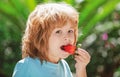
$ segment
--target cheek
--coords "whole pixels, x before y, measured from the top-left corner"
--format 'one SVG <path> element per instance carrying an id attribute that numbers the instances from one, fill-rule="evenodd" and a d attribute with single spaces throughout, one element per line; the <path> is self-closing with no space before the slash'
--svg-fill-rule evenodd
<path id="1" fill-rule="evenodd" d="M 71 35 L 70 37 L 73 42 L 76 38 L 75 35 Z"/>
<path id="2" fill-rule="evenodd" d="M 70 37 L 73 44 L 76 44 L 76 35 L 73 35 L 71 36 Z"/>
<path id="3" fill-rule="evenodd" d="M 56 47 L 59 43 L 60 39 L 56 37 L 50 37 L 49 42 L 49 46 Z"/>
<path id="4" fill-rule="evenodd" d="M 73 43 L 76 43 L 76 38 L 74 36 L 72 39 Z"/>

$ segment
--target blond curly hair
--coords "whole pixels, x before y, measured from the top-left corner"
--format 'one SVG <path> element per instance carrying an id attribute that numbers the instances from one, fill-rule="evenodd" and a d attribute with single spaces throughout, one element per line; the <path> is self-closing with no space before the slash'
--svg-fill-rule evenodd
<path id="1" fill-rule="evenodd" d="M 27 25 L 25 31 L 25 32 L 22 39 L 22 58 L 24 58 L 28 56 L 32 57 L 33 58 L 38 57 L 41 61 L 46 60 L 48 60 L 48 50 L 47 52 L 48 48 L 48 40 L 53 29 L 55 29 L 57 27 L 63 27 L 64 25 L 65 24 L 69 22 L 75 30 L 75 40 L 76 38 L 75 42 L 75 44 L 77 39 L 78 23 L 78 13 L 74 8 L 69 5 L 61 3 L 46 3 L 48 4 L 43 4 L 37 5 L 37 6 L 29 16 L 27 21 Z"/>

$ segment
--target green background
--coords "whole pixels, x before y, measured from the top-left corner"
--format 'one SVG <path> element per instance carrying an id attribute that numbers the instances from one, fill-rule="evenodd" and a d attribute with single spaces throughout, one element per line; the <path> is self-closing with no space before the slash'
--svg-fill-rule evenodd
<path id="1" fill-rule="evenodd" d="M 14 67 L 17 61 L 21 59 L 21 38 L 24 32 L 25 27 L 26 25 L 26 21 L 29 14 L 35 7 L 38 4 L 50 2 L 65 2 L 73 6 L 78 11 L 80 15 L 79 20 L 79 34 L 78 43 L 82 44 L 81 48 L 85 49 L 90 53 L 91 57 L 91 61 L 88 65 L 87 67 L 87 71 L 88 77 L 120 77 L 120 0 L 1 0 L 0 3 L 0 77 L 11 77 L 13 72 Z M 72 72 L 75 73 L 74 63 L 75 63 L 72 56 L 70 56 L 66 59 L 69 64 Z M 107 36 L 109 37 L 105 40 L 101 37 L 104 37 Z"/>

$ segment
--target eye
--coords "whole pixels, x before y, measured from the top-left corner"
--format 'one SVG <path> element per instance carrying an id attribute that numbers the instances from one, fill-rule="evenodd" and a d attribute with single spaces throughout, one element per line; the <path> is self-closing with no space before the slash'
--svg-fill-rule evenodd
<path id="1" fill-rule="evenodd" d="M 59 34 L 63 32 L 61 30 L 57 30 L 55 33 Z"/>
<path id="2" fill-rule="evenodd" d="M 69 30 L 68 33 L 74 33 L 74 31 L 73 30 Z"/>

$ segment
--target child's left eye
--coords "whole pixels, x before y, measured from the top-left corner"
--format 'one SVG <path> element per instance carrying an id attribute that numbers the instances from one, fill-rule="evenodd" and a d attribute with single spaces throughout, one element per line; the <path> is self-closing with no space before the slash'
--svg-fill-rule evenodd
<path id="1" fill-rule="evenodd" d="M 54 33 L 59 34 L 63 33 L 62 32 L 61 30 L 58 30 Z"/>
<path id="2" fill-rule="evenodd" d="M 73 30 L 69 30 L 68 33 L 73 33 L 74 31 Z"/>

